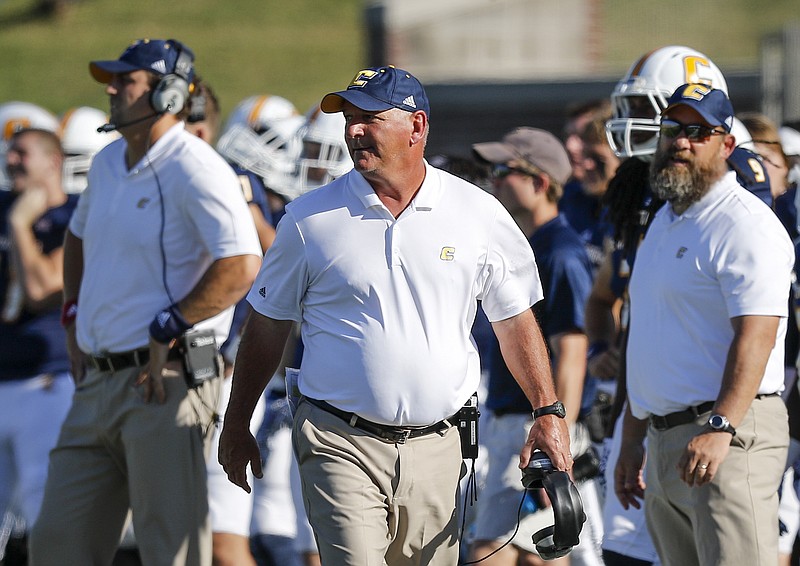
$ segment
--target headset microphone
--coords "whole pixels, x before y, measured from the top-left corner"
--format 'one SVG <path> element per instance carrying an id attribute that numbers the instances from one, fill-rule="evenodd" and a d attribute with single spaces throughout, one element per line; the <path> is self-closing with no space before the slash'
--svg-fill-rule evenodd
<path id="1" fill-rule="evenodd" d="M 155 112 L 151 114 L 135 120 L 118 124 L 110 123 L 105 124 L 97 128 L 97 133 L 106 133 L 121 129 L 147 120 L 161 115 L 163 112 Z"/>

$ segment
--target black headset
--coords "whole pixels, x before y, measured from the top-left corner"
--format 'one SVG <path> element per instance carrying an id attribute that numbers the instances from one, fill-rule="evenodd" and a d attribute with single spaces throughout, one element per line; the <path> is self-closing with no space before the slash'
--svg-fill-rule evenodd
<path id="1" fill-rule="evenodd" d="M 162 77 L 152 90 L 150 96 L 150 104 L 157 113 L 178 114 L 184 107 L 188 101 L 191 90 L 191 78 L 193 71 L 193 64 L 194 56 L 192 52 L 177 40 L 170 39 L 166 41 L 173 46 L 178 52 L 173 71 Z"/>
<path id="2" fill-rule="evenodd" d="M 579 542 L 579 536 L 586 518 L 581 499 L 576 487 L 566 472 L 555 470 L 544 454 L 538 453 L 550 464 L 539 467 L 527 467 L 523 472 L 522 484 L 527 489 L 544 488 L 551 502 L 555 520 L 553 525 L 540 530 L 532 535 L 532 539 L 537 551 L 544 560 L 552 560 L 567 555 Z"/>

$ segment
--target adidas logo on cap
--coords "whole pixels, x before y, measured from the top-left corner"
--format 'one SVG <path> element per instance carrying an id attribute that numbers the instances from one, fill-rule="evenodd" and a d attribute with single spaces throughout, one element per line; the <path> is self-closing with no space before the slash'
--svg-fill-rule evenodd
<path id="1" fill-rule="evenodd" d="M 152 63 L 151 68 L 155 71 L 161 74 L 166 74 L 167 70 L 166 69 L 166 65 L 165 60 L 161 59 Z"/>
<path id="2" fill-rule="evenodd" d="M 409 95 L 409 96 L 405 98 L 402 102 L 402 104 L 415 108 L 416 108 L 416 106 L 413 95 Z"/>

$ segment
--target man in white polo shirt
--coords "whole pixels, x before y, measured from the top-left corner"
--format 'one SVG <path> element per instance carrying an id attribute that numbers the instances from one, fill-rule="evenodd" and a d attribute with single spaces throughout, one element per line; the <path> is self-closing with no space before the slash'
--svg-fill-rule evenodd
<path id="1" fill-rule="evenodd" d="M 176 341 L 192 328 L 212 330 L 219 345 L 227 337 L 233 306 L 245 293 L 257 273 L 261 252 L 251 217 L 233 171 L 209 145 L 185 131 L 178 114 L 188 98 L 194 72 L 192 51 L 175 40 L 138 40 L 116 60 L 91 62 L 90 73 L 105 89 L 110 101 L 110 123 L 105 130 L 119 129 L 122 137 L 97 154 L 65 239 L 63 322 L 77 391 L 52 456 L 42 511 L 31 536 L 31 562 L 40 566 L 70 564 L 111 564 L 129 507 L 143 564 L 211 565 L 211 535 L 209 526 L 204 443 L 214 425 L 219 366 L 214 370 L 215 351 L 210 348 L 204 381 L 185 379 L 179 360 L 167 360 Z M 210 336 L 201 343 L 211 345 Z"/>
<path id="2" fill-rule="evenodd" d="M 624 418 L 622 446 L 615 473 L 615 490 L 624 507 L 637 506 L 643 495 L 649 531 L 664 565 L 705 565 L 776 564 L 778 549 L 777 491 L 784 468 L 788 443 L 787 412 L 778 392 L 783 388 L 783 351 L 793 247 L 784 229 L 769 207 L 738 184 L 725 162 L 737 143 L 730 133 L 734 110 L 724 92 L 698 83 L 679 86 L 662 115 L 659 144 L 651 167 L 650 182 L 655 195 L 669 203 L 657 213 L 640 247 L 630 283 L 631 311 L 627 364 L 629 407 Z M 648 441 L 647 486 L 642 480 L 645 433 Z"/>
<path id="3" fill-rule="evenodd" d="M 477 351 L 469 336 L 479 300 L 493 325 L 509 367 L 533 406 L 541 410 L 520 453 L 520 467 L 527 465 L 533 448 L 542 448 L 560 471 L 571 469 L 568 432 L 554 392 L 547 351 L 530 307 L 543 297 L 531 247 L 504 207 L 481 189 L 430 166 L 423 158 L 430 111 L 425 91 L 416 78 L 401 69 L 384 67 L 361 70 L 346 89 L 323 97 L 323 112 L 344 112 L 345 138 L 356 169 L 290 203 L 248 299 L 253 307 L 236 360 L 233 389 L 220 444 L 220 460 L 232 481 L 248 490 L 245 471 L 248 462 L 260 474 L 258 447 L 246 426 L 255 403 L 274 370 L 293 321 L 301 322 L 304 355 L 298 379 L 303 398 L 295 415 L 293 437 L 309 519 L 315 532 L 323 564 L 347 565 L 419 563 L 450 566 L 458 560 L 458 517 L 455 511 L 462 460 L 458 429 L 451 420 L 477 389 L 480 369 Z"/>

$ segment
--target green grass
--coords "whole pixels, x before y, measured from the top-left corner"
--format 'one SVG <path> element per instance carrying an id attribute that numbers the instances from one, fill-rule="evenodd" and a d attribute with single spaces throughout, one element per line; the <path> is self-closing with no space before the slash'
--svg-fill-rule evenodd
<path id="1" fill-rule="evenodd" d="M 342 88 L 364 62 L 361 0 L 74 0 L 61 18 L 30 17 L 30 10 L 37 0 L 0 0 L 0 67 L 3 71 L 0 83 L 0 100 L 24 100 L 39 104 L 57 113 L 79 104 L 108 109 L 103 86 L 93 81 L 88 72 L 88 61 L 95 59 L 116 59 L 131 41 L 143 37 L 180 39 L 195 51 L 197 71 L 210 83 L 219 96 L 224 116 L 242 99 L 253 94 L 274 94 L 286 97 L 303 113 L 326 92 Z"/>

